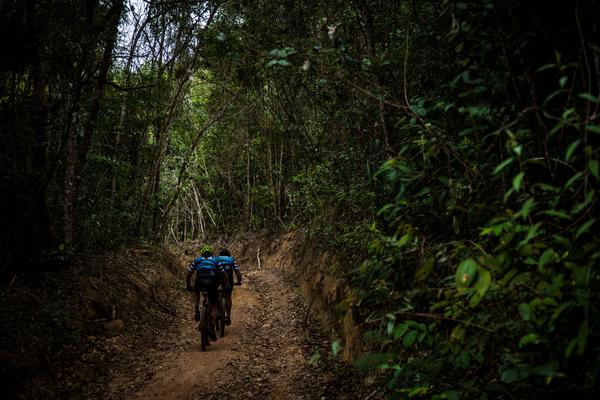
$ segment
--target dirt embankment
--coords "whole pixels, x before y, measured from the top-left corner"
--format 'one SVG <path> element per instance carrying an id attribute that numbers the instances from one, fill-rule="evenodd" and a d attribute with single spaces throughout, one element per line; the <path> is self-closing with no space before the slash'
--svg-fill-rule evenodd
<path id="1" fill-rule="evenodd" d="M 339 339 L 342 346 L 340 357 L 347 362 L 354 362 L 363 352 L 365 348 L 362 338 L 361 329 L 349 304 L 349 298 L 350 289 L 345 279 L 328 273 L 340 266 L 340 261 L 333 255 L 316 248 L 315 243 L 307 240 L 298 232 L 290 232 L 270 239 L 241 241 L 238 249 L 246 260 L 257 262 L 259 258 L 263 264 L 275 270 L 294 277 L 311 314 L 319 320 L 332 339 Z"/>
<path id="2" fill-rule="evenodd" d="M 157 332 L 168 332 L 179 315 L 173 303 L 179 270 L 173 255 L 161 249 L 128 249 L 110 254 L 100 255 L 79 255 L 68 265 L 61 268 L 33 270 L 14 275 L 9 284 L 0 288 L 0 379 L 3 383 L 2 398 L 19 399 L 41 399 L 106 398 L 106 386 L 115 374 L 163 345 Z"/>

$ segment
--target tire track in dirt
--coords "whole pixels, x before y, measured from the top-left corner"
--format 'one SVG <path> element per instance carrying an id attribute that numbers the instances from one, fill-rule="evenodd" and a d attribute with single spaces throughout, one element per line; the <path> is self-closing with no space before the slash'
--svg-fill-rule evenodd
<path id="1" fill-rule="evenodd" d="M 274 270 L 263 269 L 245 272 L 244 285 L 235 287 L 231 325 L 226 328 L 225 337 L 211 343 L 206 352 L 200 352 L 197 324 L 193 319 L 193 303 L 190 294 L 181 294 L 178 303 L 178 313 L 182 316 L 177 327 L 167 332 L 160 350 L 149 357 L 128 376 L 122 376 L 112 382 L 109 398 L 114 399 L 243 399 L 247 398 L 268 399 L 313 399 L 332 398 L 325 395 L 328 375 L 323 373 L 320 366 L 307 362 L 316 351 L 324 352 L 329 342 L 323 338 L 309 333 L 304 325 L 305 307 L 300 294 Z"/>

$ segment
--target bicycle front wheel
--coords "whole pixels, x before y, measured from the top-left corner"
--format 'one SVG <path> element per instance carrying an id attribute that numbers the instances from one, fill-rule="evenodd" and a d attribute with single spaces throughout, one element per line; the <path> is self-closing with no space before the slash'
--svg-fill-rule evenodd
<path id="1" fill-rule="evenodd" d="M 226 316 L 226 301 L 224 297 L 225 296 L 220 296 L 219 300 L 218 309 L 218 324 L 220 337 L 224 337 L 225 332 L 225 328 L 226 322 L 225 324 Z"/>

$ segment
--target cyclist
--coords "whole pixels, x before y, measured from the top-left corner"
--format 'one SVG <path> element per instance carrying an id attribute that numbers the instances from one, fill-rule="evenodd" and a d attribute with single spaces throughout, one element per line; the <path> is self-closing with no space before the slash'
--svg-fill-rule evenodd
<path id="1" fill-rule="evenodd" d="M 228 287 L 229 283 L 227 279 L 227 275 L 213 256 L 213 252 L 212 247 L 206 245 L 201 248 L 201 256 L 193 260 L 188 269 L 186 280 L 187 290 L 195 292 L 195 313 L 194 317 L 196 321 L 200 320 L 199 304 L 200 302 L 200 293 L 203 289 L 207 291 L 208 302 L 210 307 L 210 317 L 211 323 L 210 332 L 210 336 L 213 341 L 217 339 L 214 327 L 216 321 L 218 298 L 218 285 L 223 282 L 223 287 Z M 191 279 L 195 271 L 196 278 L 193 288 L 191 285 Z"/>
<path id="2" fill-rule="evenodd" d="M 231 318 L 230 320 L 232 304 L 233 278 L 233 274 L 235 273 L 237 280 L 237 284 L 241 285 L 242 280 L 242 276 L 238 265 L 234 258 L 231 255 L 228 249 L 224 248 L 220 250 L 218 257 L 215 257 L 217 261 L 226 273 L 228 277 L 228 281 L 232 283 L 227 287 L 224 286 L 224 294 L 226 301 L 226 324 L 229 325 L 231 324 Z"/>

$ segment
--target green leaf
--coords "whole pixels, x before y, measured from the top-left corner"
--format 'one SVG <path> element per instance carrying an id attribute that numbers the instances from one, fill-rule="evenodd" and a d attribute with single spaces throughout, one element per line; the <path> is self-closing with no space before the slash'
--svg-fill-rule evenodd
<path id="1" fill-rule="evenodd" d="M 321 356 L 319 352 L 317 351 L 312 355 L 308 361 L 309 364 L 313 366 L 317 366 L 321 358 Z"/>
<path id="2" fill-rule="evenodd" d="M 565 161 L 567 161 L 568 162 L 579 144 L 582 142 L 579 139 L 574 141 L 568 146 L 565 156 Z"/>
<path id="3" fill-rule="evenodd" d="M 544 214 L 555 217 L 561 218 L 567 220 L 571 219 L 571 218 L 565 211 L 561 210 L 556 210 L 552 209 L 550 210 L 546 210 L 544 213 Z"/>
<path id="4" fill-rule="evenodd" d="M 599 163 L 598 161 L 594 159 L 590 159 L 588 162 L 588 167 L 591 173 L 598 179 L 600 179 L 599 170 Z"/>
<path id="5" fill-rule="evenodd" d="M 527 244 L 527 243 L 538 235 L 544 231 L 539 231 L 539 229 L 541 225 L 541 223 L 537 223 L 533 225 L 528 228 L 526 237 L 519 243 L 519 246 Z"/>
<path id="6" fill-rule="evenodd" d="M 557 187 L 544 183 L 537 183 L 536 186 L 545 191 L 548 191 L 557 193 L 561 191 L 561 189 Z"/>
<path id="7" fill-rule="evenodd" d="M 342 348 L 340 340 L 336 340 L 331 344 L 331 348 L 334 355 L 335 356 L 337 356 L 340 352 Z"/>
<path id="8" fill-rule="evenodd" d="M 526 303 L 521 303 L 518 308 L 519 308 L 519 312 L 523 320 L 527 321 L 531 320 L 531 310 L 530 306 Z"/>
<path id="9" fill-rule="evenodd" d="M 576 237 L 577 238 L 589 230 L 590 227 L 596 222 L 596 218 L 592 218 L 594 219 L 591 219 L 586 222 L 577 230 Z"/>
<path id="10" fill-rule="evenodd" d="M 518 344 L 518 348 L 522 348 L 532 343 L 535 344 L 539 343 L 541 341 L 541 337 L 536 333 L 530 333 L 530 334 L 523 336 L 520 340 Z"/>
<path id="11" fill-rule="evenodd" d="M 520 191 L 521 186 L 524 175 L 524 174 L 525 173 L 521 172 L 515 176 L 512 182 L 512 186 L 515 191 L 518 192 Z"/>
<path id="12" fill-rule="evenodd" d="M 504 370 L 501 374 L 501 378 L 502 382 L 507 383 L 511 383 L 517 381 L 519 378 L 519 374 L 518 370 L 514 368 Z"/>
<path id="13" fill-rule="evenodd" d="M 471 82 L 470 75 L 469 77 L 470 72 L 469 70 L 465 70 L 462 74 L 462 78 L 465 83 L 471 83 Z"/>
<path id="14" fill-rule="evenodd" d="M 586 126 L 586 130 L 589 132 L 595 133 L 596 134 L 600 134 L 600 126 L 591 124 L 589 124 Z"/>
<path id="15" fill-rule="evenodd" d="M 455 276 L 455 280 L 457 287 L 462 288 L 466 288 L 470 286 L 474 279 L 479 269 L 477 262 L 472 259 L 465 259 L 459 266 L 456 272 Z"/>
<path id="16" fill-rule="evenodd" d="M 564 92 L 564 89 L 560 89 L 555 91 L 546 97 L 542 105 L 544 107 L 554 98 Z"/>
<path id="17" fill-rule="evenodd" d="M 589 325 L 587 320 L 585 321 L 584 321 L 580 327 L 577 339 L 578 343 L 578 354 L 579 356 L 583 356 L 585 348 L 586 347 L 589 334 Z"/>
<path id="18" fill-rule="evenodd" d="M 568 188 L 574 183 L 581 178 L 582 178 L 583 174 L 581 171 L 573 175 L 566 183 L 564 187 L 565 189 Z"/>
<path id="19" fill-rule="evenodd" d="M 408 348 L 408 347 L 412 346 L 412 345 L 416 339 L 418 334 L 418 332 L 417 330 L 413 330 L 404 336 L 403 343 L 404 347 Z"/>
<path id="20" fill-rule="evenodd" d="M 519 217 L 526 218 L 528 217 L 532 209 L 535 205 L 535 202 L 533 198 L 529 198 L 523 205 L 517 214 Z"/>
<path id="21" fill-rule="evenodd" d="M 596 103 L 600 102 L 599 101 L 598 97 L 595 96 L 589 93 L 581 93 L 577 95 L 579 97 L 586 100 Z"/>
<path id="22" fill-rule="evenodd" d="M 517 145 L 512 148 L 512 149 L 514 153 L 518 156 L 522 156 L 523 146 L 519 145 Z"/>
<path id="23" fill-rule="evenodd" d="M 566 84 L 568 80 L 568 77 L 566 76 L 564 76 L 559 79 L 559 84 L 561 88 L 565 88 L 564 87 Z"/>
<path id="24" fill-rule="evenodd" d="M 394 204 L 390 203 L 385 205 L 379 209 L 376 215 L 379 216 L 383 214 L 396 205 Z"/>
<path id="25" fill-rule="evenodd" d="M 562 304 L 554 311 L 554 312 L 551 317 L 550 322 L 550 324 L 553 324 L 556 320 L 562 313 L 564 311 L 569 308 L 572 304 L 572 302 L 567 302 Z"/>
<path id="26" fill-rule="evenodd" d="M 564 123 L 563 121 L 559 121 L 549 132 L 550 137 L 558 131 L 562 129 L 564 125 Z"/>
<path id="27" fill-rule="evenodd" d="M 435 260 L 433 257 L 429 257 L 425 262 L 424 261 L 418 269 L 417 268 L 416 275 L 417 281 L 423 282 L 421 281 L 423 281 L 430 275 L 433 270 Z"/>
<path id="28" fill-rule="evenodd" d="M 514 157 L 511 157 L 505 160 L 500 164 L 496 167 L 493 173 L 495 175 L 497 174 L 510 164 L 515 160 Z"/>
<path id="29" fill-rule="evenodd" d="M 407 331 L 408 331 L 409 327 L 407 324 L 400 324 L 394 328 L 393 334 L 393 338 L 396 340 L 404 336 Z"/>
<path id="30" fill-rule="evenodd" d="M 405 246 L 409 241 L 411 236 L 410 235 L 409 233 L 405 233 L 400 239 L 396 241 L 396 246 L 400 248 Z"/>
<path id="31" fill-rule="evenodd" d="M 556 67 L 556 64 L 552 63 L 548 63 L 550 64 L 546 64 L 541 67 L 540 67 L 535 71 L 538 72 L 538 73 L 543 71 L 546 70 Z"/>
<path id="32" fill-rule="evenodd" d="M 541 255 L 539 260 L 538 263 L 539 267 L 542 268 L 549 263 L 554 262 L 558 258 L 556 254 L 553 249 L 548 249 Z"/>
<path id="33" fill-rule="evenodd" d="M 474 285 L 475 290 L 476 290 L 480 297 L 482 299 L 490 286 L 491 282 L 491 276 L 490 272 L 482 268 L 480 268 L 477 275 L 477 279 Z"/>
<path id="34" fill-rule="evenodd" d="M 556 373 L 560 369 L 560 365 L 557 360 L 551 359 L 543 364 L 530 369 L 530 373 L 533 375 L 551 377 L 555 377 Z"/>
<path id="35" fill-rule="evenodd" d="M 573 338 L 569 343 L 566 349 L 565 350 L 565 358 L 567 358 L 568 359 L 570 357 L 578 342 L 578 338 Z"/>

